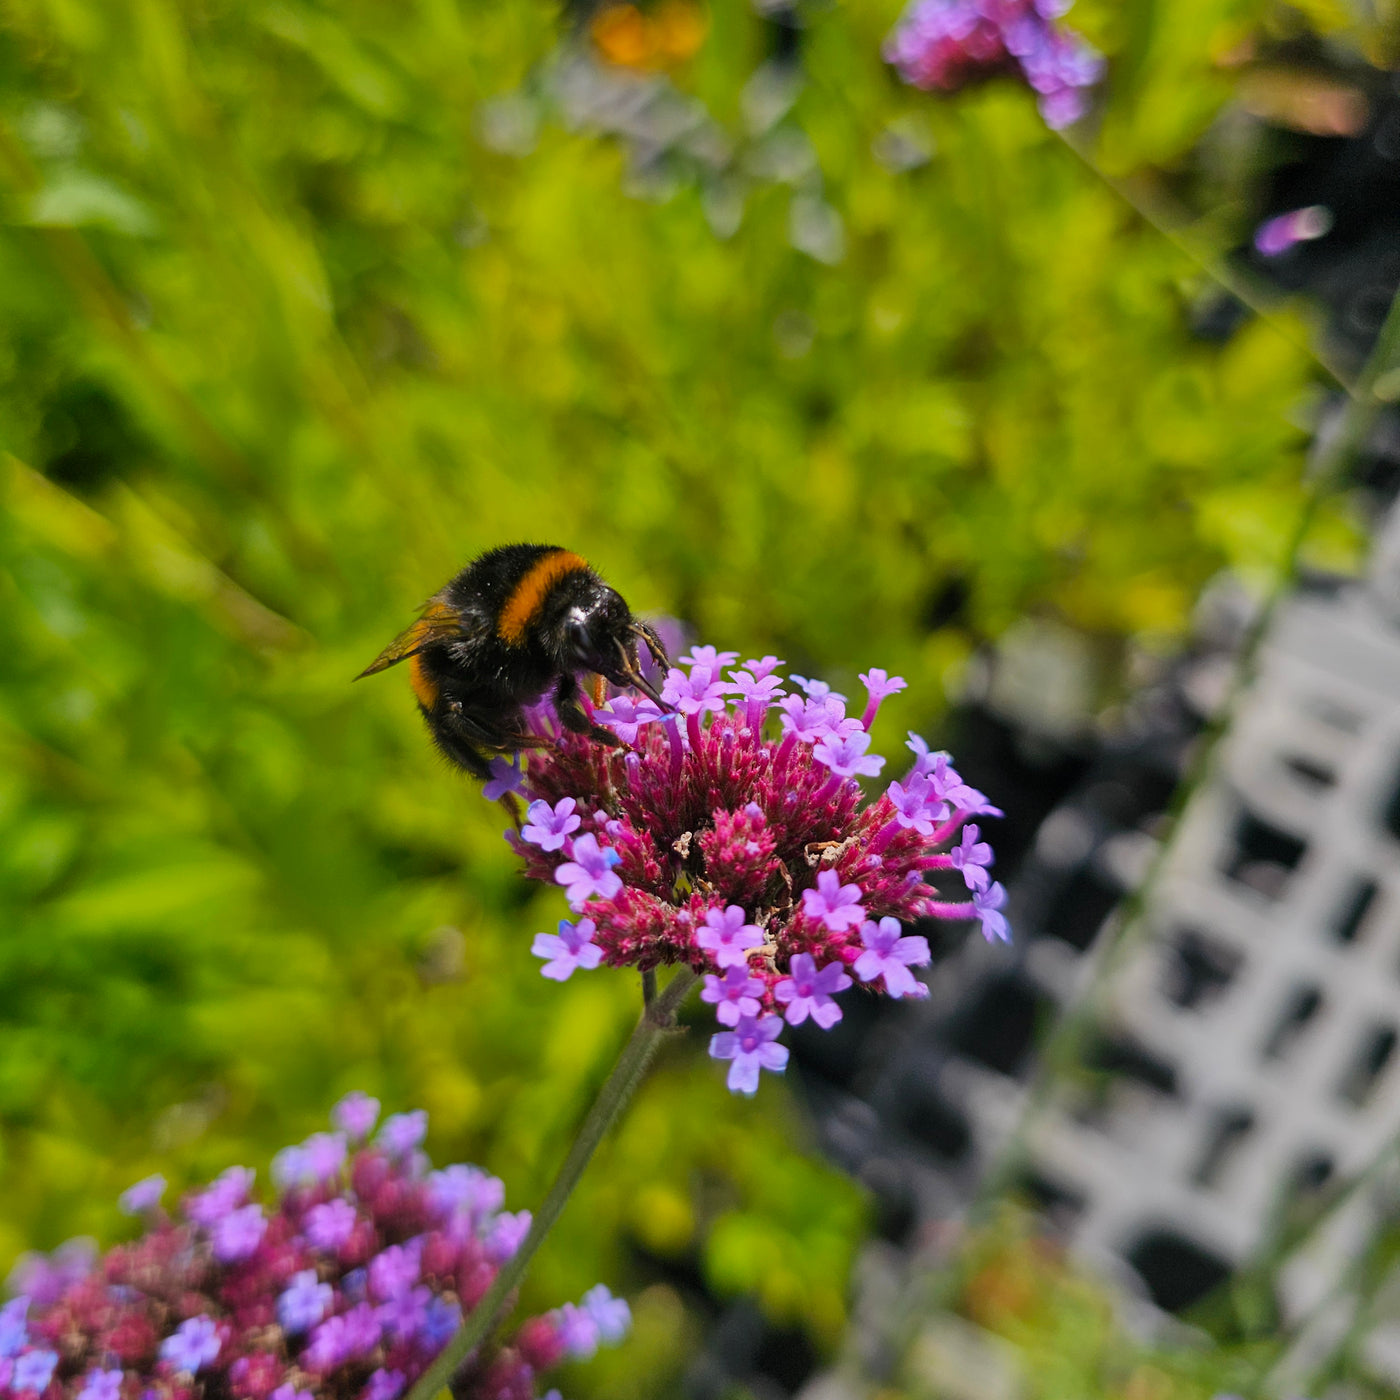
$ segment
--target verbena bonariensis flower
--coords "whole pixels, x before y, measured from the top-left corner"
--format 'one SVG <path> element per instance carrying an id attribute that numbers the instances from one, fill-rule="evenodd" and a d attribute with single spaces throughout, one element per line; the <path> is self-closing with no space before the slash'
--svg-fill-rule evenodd
<path id="1" fill-rule="evenodd" d="M 102 1255 L 76 1241 L 47 1256 L 25 1255 L 10 1277 L 17 1296 L 0 1309 L 0 1396 L 8 1400 L 123 1400 L 396 1400 L 424 1372 L 521 1242 L 530 1214 L 503 1212 L 504 1185 L 475 1166 L 455 1165 L 434 1172 L 421 1149 L 426 1115 L 396 1114 L 367 1142 L 378 1115 L 377 1101 L 358 1093 L 340 1102 L 332 1118 L 341 1131 L 319 1134 L 277 1156 L 273 1169 L 283 1193 L 271 1208 L 250 1199 L 253 1173 L 237 1166 L 184 1200 L 180 1220 L 159 1208 L 165 1182 L 153 1176 L 122 1195 L 123 1208 L 143 1219 L 142 1237 Z M 627 1305 L 599 1284 L 580 1301 L 526 1321 L 513 1336 L 470 1357 L 454 1386 L 455 1400 L 534 1400 L 537 1377 L 567 1359 L 588 1359 L 601 1344 L 620 1341 L 631 1323 Z"/>
<path id="2" fill-rule="evenodd" d="M 930 962 L 928 942 L 903 926 L 921 918 L 978 919 L 988 939 L 1010 937 L 1001 909 L 1006 892 L 986 874 L 993 855 L 969 817 L 1001 813 L 962 781 L 946 756 L 910 734 L 913 766 L 869 801 L 859 780 L 879 776 L 886 760 L 870 752 L 870 731 L 883 699 L 906 685 L 876 668 L 861 677 L 869 698 L 858 718 L 824 683 L 793 676 L 797 689 L 789 693 L 772 656 L 734 668 L 737 655 L 697 647 L 667 674 L 660 694 L 671 710 L 622 694 L 590 713 L 619 737 L 618 748 L 563 731 L 546 704 L 529 711 L 529 723 L 547 743 L 511 765 L 497 759 L 493 793 L 518 792 L 528 803 L 519 830 L 506 833 L 532 877 L 561 888 L 577 918 L 536 936 L 533 948 L 545 976 L 562 982 L 581 968 L 686 964 L 705 979 L 701 999 L 712 1005 L 722 1029 L 711 1040 L 710 1055 L 730 1062 L 729 1088 L 751 1094 L 763 1069 L 782 1071 L 789 1051 L 776 1041 L 784 1022 L 830 1028 L 842 1017 L 838 998 L 857 986 L 897 998 L 927 995 L 911 969 Z M 968 899 L 946 898 L 928 881 L 938 877 L 965 889 Z"/>
<path id="3" fill-rule="evenodd" d="M 1103 57 L 1081 37 L 1053 23 L 1069 7 L 1058 0 L 914 0 L 886 42 L 884 56 L 912 86 L 952 92 L 998 74 L 1018 75 L 1036 92 L 1039 109 L 1048 126 L 1058 130 L 1078 120 L 1087 108 L 1087 91 L 1103 76 Z"/>

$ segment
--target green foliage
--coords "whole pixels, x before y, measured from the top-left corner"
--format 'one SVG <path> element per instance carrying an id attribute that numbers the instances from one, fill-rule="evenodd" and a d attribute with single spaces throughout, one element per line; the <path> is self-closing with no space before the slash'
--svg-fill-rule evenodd
<path id="1" fill-rule="evenodd" d="M 474 552 L 511 538 L 556 539 L 590 555 L 636 606 L 684 615 L 706 638 L 844 679 L 873 662 L 909 676 L 884 732 L 934 720 L 969 651 L 1028 611 L 1053 613 L 1105 642 L 1179 634 L 1200 583 L 1224 565 L 1268 570 L 1297 503 L 1301 432 L 1291 424 L 1309 368 L 1295 341 L 1256 324 L 1222 347 L 1193 341 L 1186 322 L 1197 273 L 1042 128 L 1026 95 L 998 85 L 946 104 L 897 87 L 878 59 L 894 5 L 815 10 L 806 38 L 810 79 L 789 119 L 808 133 L 845 232 L 845 259 L 828 267 L 788 245 L 789 189 L 757 187 L 732 238 L 712 234 L 693 189 L 661 205 L 629 199 L 613 143 L 547 119 L 528 157 L 488 151 L 475 137 L 481 101 L 534 83 L 560 38 L 553 7 L 517 0 L 482 15 L 447 0 L 377 3 L 12 0 L 0 41 L 0 630 L 0 1256 L 85 1231 L 112 1238 L 116 1192 L 156 1166 L 183 1180 L 268 1153 L 320 1124 L 328 1103 L 352 1086 L 431 1111 L 434 1154 L 483 1160 L 505 1173 L 514 1205 L 536 1197 L 635 1012 L 635 988 L 621 975 L 545 985 L 526 949 L 562 908 L 515 876 L 496 810 L 432 758 L 398 677 L 347 684 L 425 597 Z M 531 1294 L 546 1305 L 618 1272 L 617 1241 L 699 1261 L 715 1289 L 757 1293 L 775 1314 L 834 1337 L 862 1210 L 853 1188 L 803 1154 L 774 1087 L 758 1107 L 727 1096 L 696 1035 L 648 1088 L 540 1263 Z M 1104 133 L 1117 167 L 1177 159 L 1226 94 L 1211 56 L 1258 8 L 1224 0 L 1088 9 L 1083 24 L 1124 58 Z M 688 83 L 732 129 L 765 40 L 745 0 L 717 0 Z M 668 1284 L 643 1293 L 634 1355 L 665 1395 L 693 1325 Z M 891 123 L 915 124 L 935 152 L 920 169 L 886 170 L 870 148 Z M 573 1392 L 640 1395 L 621 1358 Z M 967 588 L 966 612 L 936 632 L 923 619 L 952 582 Z"/>

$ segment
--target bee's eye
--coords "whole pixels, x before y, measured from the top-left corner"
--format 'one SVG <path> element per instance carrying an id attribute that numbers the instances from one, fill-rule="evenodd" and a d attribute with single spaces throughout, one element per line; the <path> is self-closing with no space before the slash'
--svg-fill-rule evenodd
<path id="1" fill-rule="evenodd" d="M 584 655 L 591 647 L 588 616 L 582 608 L 574 607 L 566 615 L 564 622 L 572 646 L 576 652 Z"/>

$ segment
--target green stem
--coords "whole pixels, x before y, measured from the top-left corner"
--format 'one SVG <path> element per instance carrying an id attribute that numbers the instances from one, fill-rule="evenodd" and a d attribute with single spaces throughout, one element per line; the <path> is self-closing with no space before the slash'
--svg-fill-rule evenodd
<path id="1" fill-rule="evenodd" d="M 694 972 L 684 967 L 646 1009 L 598 1095 L 518 1250 L 502 1267 L 492 1285 L 446 1347 L 408 1393 L 406 1400 L 430 1400 L 447 1384 L 462 1362 L 490 1336 L 506 1310 L 509 1296 L 522 1280 L 529 1264 L 563 1210 L 598 1145 L 623 1110 L 646 1071 L 663 1038 L 674 1028 L 675 1012 L 698 979 Z"/>
<path id="2" fill-rule="evenodd" d="M 1319 509 L 1338 487 L 1359 449 L 1363 446 L 1382 405 L 1376 386 L 1387 391 L 1400 367 L 1400 294 L 1397 290 L 1375 344 L 1360 374 L 1348 386 L 1349 394 L 1340 415 L 1321 439 L 1309 467 L 1303 504 L 1284 545 L 1282 561 L 1270 592 L 1243 638 L 1227 697 L 1205 730 L 1169 808 L 1167 832 L 1138 888 L 1126 899 L 1114 926 L 1099 937 L 1087 990 L 1050 1031 L 1010 1138 L 974 1196 L 964 1219 L 968 1226 L 984 1222 L 1026 1158 L 1032 1125 L 1051 1102 L 1062 1075 L 1081 1062 L 1087 1037 L 1099 1020 L 1113 974 L 1146 931 L 1145 909 L 1174 847 L 1185 808 L 1210 776 L 1216 753 L 1255 674 L 1259 652 L 1280 605 L 1290 593 L 1298 575 L 1303 546 Z M 891 1317 L 892 1355 L 905 1355 L 921 1316 L 948 1305 L 956 1280 L 956 1270 L 946 1263 L 919 1288 L 906 1289 L 906 1304 Z M 1309 1239 L 1351 1193 L 1345 1191 L 1280 1255 L 1279 1263 Z M 1394 1149 L 1387 1143 L 1373 1169 Z"/>

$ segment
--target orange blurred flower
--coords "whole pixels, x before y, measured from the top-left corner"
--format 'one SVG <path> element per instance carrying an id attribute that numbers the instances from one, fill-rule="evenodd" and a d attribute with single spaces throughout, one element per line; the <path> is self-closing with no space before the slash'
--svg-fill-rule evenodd
<path id="1" fill-rule="evenodd" d="M 658 71 L 678 66 L 693 57 L 703 41 L 707 28 L 706 17 L 698 6 L 683 0 L 663 0 L 659 5 L 645 11 L 630 3 L 610 4 L 599 10 L 590 23 L 590 37 L 600 56 L 610 64 L 640 71 Z"/>

